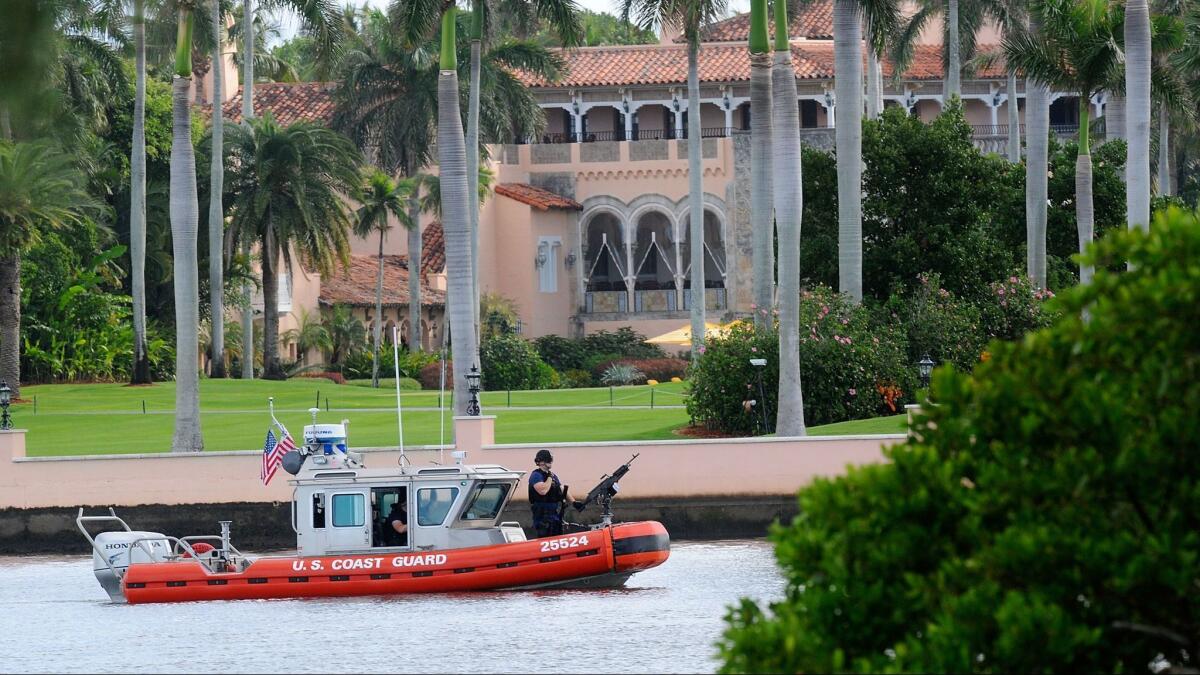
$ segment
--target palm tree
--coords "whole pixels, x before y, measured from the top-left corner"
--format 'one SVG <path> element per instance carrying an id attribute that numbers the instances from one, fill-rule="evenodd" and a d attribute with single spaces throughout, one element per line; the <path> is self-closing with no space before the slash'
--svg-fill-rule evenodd
<path id="1" fill-rule="evenodd" d="M 260 246 L 264 308 L 264 378 L 285 379 L 279 356 L 278 298 L 280 261 L 290 273 L 294 254 L 309 268 L 327 276 L 337 261 L 348 264 L 351 218 L 342 195 L 354 194 L 359 182 L 360 154 L 344 136 L 316 124 L 300 122 L 282 128 L 268 115 L 250 122 L 250 128 L 231 129 L 231 191 L 235 196 L 230 232 L 231 243 L 252 243 Z"/>
<path id="2" fill-rule="evenodd" d="M 670 26 L 681 27 L 687 42 L 688 56 L 688 127 L 687 131 L 689 195 L 690 291 L 690 312 L 692 335 L 692 361 L 698 360 L 704 343 L 706 321 L 704 223 L 700 92 L 698 66 L 701 37 L 701 28 L 724 14 L 727 6 L 725 0 L 622 0 L 622 18 L 628 22 L 632 14 L 641 27 Z"/>
<path id="3" fill-rule="evenodd" d="M 835 117 L 835 140 L 838 182 L 839 239 L 839 290 L 856 303 L 862 301 L 862 119 L 863 103 L 862 22 L 868 23 L 872 35 L 890 35 L 894 30 L 898 11 L 897 0 L 834 0 L 833 19 L 835 65 L 835 99 L 838 112 Z"/>
<path id="4" fill-rule="evenodd" d="M 796 76 L 792 64 L 786 0 L 774 0 L 775 26 L 774 63 L 772 75 L 773 99 L 772 121 L 775 147 L 773 170 L 775 183 L 774 204 L 779 243 L 779 381 L 776 431 L 778 435 L 788 437 L 805 435 L 805 428 L 799 360 L 800 268 L 799 264 L 801 216 L 803 208 L 802 153 L 799 131 L 800 123 L 797 101 Z"/>
<path id="5" fill-rule="evenodd" d="M 145 0 L 134 0 L 133 28 L 135 47 L 135 96 L 131 156 L 130 252 L 131 258 L 134 337 L 134 359 L 131 377 L 131 384 L 150 384 L 151 372 L 146 346 L 146 295 L 145 272 L 146 244 L 146 179 L 145 122 L 146 73 Z"/>
<path id="6" fill-rule="evenodd" d="M 384 241 L 391 228 L 390 217 L 394 217 L 407 230 L 412 230 L 417 226 L 406 211 L 412 189 L 412 181 L 396 180 L 380 169 L 373 168 L 365 172 L 364 179 L 356 198 L 360 205 L 355 213 L 354 224 L 354 235 L 364 238 L 375 232 L 379 234 L 378 265 L 373 333 L 373 352 L 372 387 L 379 388 L 379 365 L 383 319 L 382 304 L 384 269 Z M 409 276 L 419 275 L 419 260 L 416 267 L 410 259 Z"/>
<path id="7" fill-rule="evenodd" d="M 559 37 L 564 47 L 577 46 L 583 34 L 579 6 L 572 0 L 491 0 L 472 0 L 471 6 L 468 105 L 466 136 L 467 167 L 478 166 L 480 158 L 480 106 L 481 94 L 482 44 L 491 13 L 496 11 L 509 15 L 521 15 L 529 22 L 539 19 L 547 23 Z M 480 322 L 478 311 L 480 297 L 480 285 L 478 268 L 479 250 L 479 208 L 470 209 L 472 291 L 476 313 L 473 319 L 478 337 Z M 468 169 L 468 194 L 478 193 L 477 173 Z M 490 138 L 493 142 L 507 139 Z"/>
<path id="8" fill-rule="evenodd" d="M 15 399 L 20 393 L 21 296 L 20 273 L 22 255 L 37 242 L 44 230 L 59 229 L 81 221 L 99 206 L 87 192 L 85 177 L 69 156 L 47 142 L 15 143 L 0 139 L 0 380 L 10 384 Z"/>
<path id="9" fill-rule="evenodd" d="M 309 351 L 315 349 L 327 352 L 333 350 L 333 340 L 327 327 L 322 321 L 320 316 L 302 308 L 296 318 L 297 327 L 284 332 L 281 337 L 284 343 L 296 343 L 301 362 L 305 360 Z"/>
<path id="10" fill-rule="evenodd" d="M 1122 57 L 1119 44 L 1120 8 L 1111 8 L 1105 0 L 1038 0 L 1031 9 L 1039 15 L 1042 30 L 1036 35 L 1025 32 L 1010 33 L 1005 39 L 1004 47 L 1007 60 L 1041 85 L 1079 93 L 1079 151 L 1076 166 L 1076 214 L 1080 252 L 1092 241 L 1094 224 L 1089 127 L 1090 97 L 1119 80 Z M 1080 270 L 1080 282 L 1086 284 L 1091 282 L 1092 268 L 1084 264 Z"/>
<path id="11" fill-rule="evenodd" d="M 1039 289 L 1047 288 L 1047 222 L 1049 129 L 1049 88 L 1027 74 L 1025 119 L 1026 129 L 1026 211 L 1027 247 L 1027 273 L 1035 287 Z M 1031 10 L 1028 22 L 1028 33 L 1037 36 L 1042 33 L 1040 18 Z M 1019 27 L 1015 26 L 1008 34 L 1016 35 Z M 1008 60 L 1012 69 L 1018 68 Z"/>
<path id="12" fill-rule="evenodd" d="M 764 331 L 770 328 L 770 309 L 774 303 L 774 226 L 772 204 L 772 177 L 771 173 L 772 123 L 771 59 L 769 51 L 767 0 L 751 0 L 749 50 L 751 69 L 751 211 L 754 314 L 756 330 Z"/>
<path id="13" fill-rule="evenodd" d="M 218 0 L 212 0 L 211 6 L 213 41 L 212 71 L 213 79 L 212 125 L 211 142 L 210 200 L 208 218 L 209 256 L 211 348 L 211 363 L 210 378 L 226 378 L 224 353 L 223 252 L 224 222 L 223 195 L 224 167 L 223 155 L 224 143 L 222 96 L 223 92 L 223 30 L 221 4 Z"/>
<path id="14" fill-rule="evenodd" d="M 343 361 L 359 352 L 364 346 L 366 342 L 366 331 L 362 321 L 357 318 L 349 306 L 340 304 L 334 306 L 330 314 L 325 317 L 324 328 L 328 335 L 330 347 L 330 366 L 340 365 Z"/>
<path id="15" fill-rule="evenodd" d="M 191 138 L 192 30 L 194 3 L 179 2 L 177 12 L 177 33 L 173 88 L 172 144 L 170 159 L 170 215 L 174 268 L 174 293 L 176 320 L 176 403 L 175 426 L 172 448 L 173 452 L 197 452 L 203 450 L 203 440 L 200 429 L 198 363 L 199 297 L 197 238 L 198 232 L 198 205 L 194 151 Z"/>
<path id="16" fill-rule="evenodd" d="M 948 105 L 953 96 L 961 96 L 961 75 L 964 64 L 970 61 L 976 49 L 976 34 L 982 26 L 986 14 L 990 14 L 996 19 L 995 12 L 1006 0 L 969 0 L 965 3 L 955 0 L 921 0 L 917 11 L 899 26 L 892 39 L 892 54 L 895 65 L 893 78 L 898 79 L 911 63 L 922 33 L 932 21 L 940 17 L 942 21 L 945 73 L 943 84 L 943 102 Z"/>
<path id="17" fill-rule="evenodd" d="M 1151 92 L 1151 28 L 1148 0 L 1127 0 L 1124 19 L 1126 130 L 1128 153 L 1126 168 L 1127 194 L 1127 223 L 1130 228 L 1148 229 L 1150 221 L 1150 146 Z"/>

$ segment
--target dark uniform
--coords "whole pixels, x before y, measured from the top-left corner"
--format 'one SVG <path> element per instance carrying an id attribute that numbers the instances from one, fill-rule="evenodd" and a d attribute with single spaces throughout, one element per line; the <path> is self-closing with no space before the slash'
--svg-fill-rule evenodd
<path id="1" fill-rule="evenodd" d="M 407 546 L 407 532 L 403 533 L 397 532 L 394 527 L 395 521 L 407 526 L 407 514 L 402 505 L 398 502 L 393 504 L 383 527 L 383 538 L 386 546 Z"/>
<path id="2" fill-rule="evenodd" d="M 552 471 L 548 473 L 539 468 L 532 471 L 529 476 L 528 495 L 532 513 L 533 525 L 539 538 L 543 537 L 561 535 L 563 531 L 563 522 L 560 515 L 560 509 L 564 496 L 561 483 Z M 544 482 L 548 477 L 552 482 L 552 486 L 545 495 L 538 494 L 533 485 Z"/>

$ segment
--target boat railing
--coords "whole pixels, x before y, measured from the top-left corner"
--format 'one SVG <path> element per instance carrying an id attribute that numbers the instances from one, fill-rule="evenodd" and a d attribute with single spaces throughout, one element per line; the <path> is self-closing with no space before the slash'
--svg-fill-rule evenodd
<path id="1" fill-rule="evenodd" d="M 132 552 L 135 546 L 143 550 L 147 555 L 149 559 L 153 561 L 154 559 L 151 549 L 145 546 L 145 542 L 152 541 L 166 541 L 170 546 L 172 553 L 168 555 L 168 560 L 175 560 L 181 556 L 173 552 L 182 546 L 186 554 L 199 561 L 199 557 L 190 544 L 183 540 L 169 535 L 153 535 L 139 538 L 130 543 L 129 549 L 130 553 L 129 561 L 133 565 Z M 197 537 L 189 537 L 185 539 L 192 539 Z M 200 538 L 206 538 L 201 535 Z"/>
<path id="2" fill-rule="evenodd" d="M 180 538 L 179 542 L 184 543 L 208 541 L 216 541 L 223 544 L 223 538 L 219 535 L 193 535 Z M 229 543 L 227 553 L 239 557 L 245 557 L 235 546 Z M 222 547 L 216 547 L 219 551 Z"/>
<path id="3" fill-rule="evenodd" d="M 109 515 L 105 516 L 85 516 L 83 508 L 80 506 L 76 520 L 77 527 L 88 541 L 91 546 L 96 553 L 106 564 L 116 578 L 122 577 L 113 566 L 107 555 L 102 551 L 96 543 L 94 538 L 88 531 L 84 523 L 91 522 L 117 522 L 128 532 L 132 532 L 130 526 L 121 518 L 116 515 L 113 508 L 109 506 Z"/>

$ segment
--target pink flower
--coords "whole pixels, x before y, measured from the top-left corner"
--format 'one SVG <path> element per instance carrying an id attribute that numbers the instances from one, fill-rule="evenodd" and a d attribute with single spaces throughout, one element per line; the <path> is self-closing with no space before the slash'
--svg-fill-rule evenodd
<path id="1" fill-rule="evenodd" d="M 755 347 L 751 347 L 751 351 L 754 353 L 757 353 L 757 348 Z"/>
<path id="2" fill-rule="evenodd" d="M 706 346 L 702 345 L 698 347 L 698 350 L 701 355 L 702 354 L 706 353 Z"/>
<path id="3" fill-rule="evenodd" d="M 855 388 L 849 388 L 848 391 L 849 395 L 853 396 L 857 396 L 857 392 Z"/>
<path id="4" fill-rule="evenodd" d="M 755 304 L 751 304 L 750 307 L 751 310 L 757 310 L 757 305 Z"/>
<path id="5" fill-rule="evenodd" d="M 849 324 L 849 320 L 847 318 L 843 318 L 841 321 L 842 325 L 847 325 Z"/>
<path id="6" fill-rule="evenodd" d="M 768 312 L 767 311 L 766 309 L 762 309 L 758 311 L 763 315 L 766 316 Z"/>
<path id="7" fill-rule="evenodd" d="M 1001 296 L 1005 295 L 1005 288 L 1001 287 L 997 289 L 997 294 Z"/>
<path id="8" fill-rule="evenodd" d="M 1019 279 L 1015 276 L 1011 276 L 1009 279 L 1010 284 L 1011 283 L 1018 283 Z"/>

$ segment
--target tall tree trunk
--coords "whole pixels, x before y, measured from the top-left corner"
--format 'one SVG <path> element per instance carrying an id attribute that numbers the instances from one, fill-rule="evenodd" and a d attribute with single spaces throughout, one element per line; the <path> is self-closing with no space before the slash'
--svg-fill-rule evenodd
<path id="1" fill-rule="evenodd" d="M 422 245 L 422 235 L 420 227 L 420 209 L 418 199 L 414 196 L 409 199 L 409 216 L 414 226 L 408 231 L 408 248 L 409 262 L 408 266 L 409 302 L 409 351 L 422 352 L 421 305 L 420 279 L 421 273 Z M 410 177 L 413 172 L 409 171 Z"/>
<path id="2" fill-rule="evenodd" d="M 866 112 L 867 118 L 873 120 L 878 118 L 883 111 L 882 86 L 882 75 L 881 62 L 874 45 L 874 38 L 867 31 L 867 48 L 868 60 L 866 72 Z"/>
<path id="3" fill-rule="evenodd" d="M 481 291 L 479 263 L 480 231 L 478 191 L 479 193 L 479 133 L 481 46 L 483 30 L 483 14 L 484 0 L 473 0 L 470 49 L 470 75 L 468 101 L 468 116 L 466 134 L 466 156 L 469 205 L 471 248 L 472 314 L 476 340 L 481 339 L 480 296 Z M 474 349 L 477 356 L 480 347 L 477 342 Z"/>
<path id="4" fill-rule="evenodd" d="M 947 59 L 948 63 L 946 75 L 944 81 L 943 104 L 949 104 L 951 98 L 956 96 L 961 98 L 961 89 L 960 82 L 961 74 L 959 0 L 948 0 L 947 7 Z"/>
<path id="5" fill-rule="evenodd" d="M 1079 252 L 1083 253 L 1092 242 L 1094 226 L 1094 215 L 1092 181 L 1092 168 L 1088 130 L 1089 106 L 1088 96 L 1084 95 L 1080 97 L 1079 132 L 1079 153 L 1077 158 L 1075 179 L 1076 187 L 1076 210 Z M 1093 268 L 1089 265 L 1080 265 L 1080 284 L 1089 284 L 1093 276 Z"/>
<path id="6" fill-rule="evenodd" d="M 1169 111 L 1166 103 L 1162 102 L 1159 106 L 1159 153 L 1157 174 L 1160 196 L 1171 196 L 1173 192 L 1170 165 L 1170 126 Z"/>
<path id="7" fill-rule="evenodd" d="M 706 322 L 704 224 L 703 191 L 703 174 L 699 80 L 698 73 L 699 37 L 694 30 L 689 30 L 688 49 L 688 128 L 687 132 L 689 204 L 690 286 L 690 314 L 692 337 L 691 360 L 697 361 L 706 336 Z"/>
<path id="8" fill-rule="evenodd" d="M 1119 94 L 1111 91 L 1106 102 L 1104 112 L 1106 135 L 1106 140 L 1121 139 L 1126 139 L 1126 100 L 1123 94 Z M 1121 179 L 1125 179 L 1124 173 Z"/>
<path id="9" fill-rule="evenodd" d="M 835 138 L 838 179 L 838 202 L 839 224 L 838 244 L 839 272 L 839 290 L 855 303 L 861 302 L 863 294 L 862 259 L 862 85 L 862 70 L 861 31 L 859 5 L 855 0 L 834 0 L 835 99 L 838 113 L 835 118 Z"/>
<path id="10" fill-rule="evenodd" d="M 477 365 L 474 360 L 476 340 L 472 308 L 472 278 L 470 273 L 471 245 L 469 208 L 475 203 L 468 191 L 466 150 L 459 104 L 459 91 L 455 52 L 455 9 L 452 5 L 444 12 L 442 20 L 442 42 L 438 88 L 438 151 L 448 284 L 447 297 L 450 313 L 451 349 L 454 366 L 454 409 L 456 415 L 465 415 L 470 396 L 466 376 L 471 367 Z"/>
<path id="11" fill-rule="evenodd" d="M 773 103 L 772 124 L 775 135 L 774 171 L 775 181 L 773 194 L 779 241 L 779 381 L 776 432 L 778 436 L 789 437 L 806 435 L 799 363 L 800 235 L 803 204 L 801 147 L 795 76 L 787 36 L 785 20 L 782 31 L 777 18 L 777 36 L 773 70 Z M 786 16 L 786 0 L 775 0 L 776 16 Z"/>
<path id="12" fill-rule="evenodd" d="M 1008 137 L 1007 152 L 1008 160 L 1012 163 L 1019 163 L 1021 159 L 1020 123 L 1019 114 L 1019 105 L 1016 88 L 1017 82 L 1015 72 L 1009 72 L 1007 79 L 1007 101 Z"/>
<path id="13" fill-rule="evenodd" d="M 135 96 L 131 158 L 130 254 L 131 258 L 134 341 L 134 357 L 131 378 L 131 384 L 149 384 L 152 380 L 147 350 L 146 319 L 145 253 L 146 245 L 146 159 L 144 126 L 145 118 L 145 88 L 146 68 L 144 6 L 142 0 L 136 0 L 133 25 L 135 48 Z"/>
<path id="14" fill-rule="evenodd" d="M 220 2 L 212 2 L 213 29 L 216 42 L 211 69 L 213 81 L 211 175 L 210 199 L 208 219 L 210 295 L 211 319 L 210 378 L 226 378 L 224 345 L 223 258 L 224 245 L 223 178 L 223 77 L 222 30 Z"/>
<path id="15" fill-rule="evenodd" d="M 173 452 L 194 452 L 203 450 L 199 404 L 198 344 L 199 312 L 197 241 L 198 235 L 198 210 L 194 154 L 191 137 L 190 102 L 191 78 L 177 76 L 173 79 L 173 136 L 170 159 L 170 209 L 174 270 L 174 293 L 176 320 L 176 401 Z"/>
<path id="16" fill-rule="evenodd" d="M 382 313 L 382 304 L 384 269 L 384 230 L 379 232 L 378 265 L 375 304 L 375 315 L 373 335 L 374 356 L 372 370 L 372 386 L 378 389 L 380 384 L 379 367 L 379 362 L 381 355 L 381 343 L 383 318 Z"/>
<path id="17" fill-rule="evenodd" d="M 1035 287 L 1040 289 L 1046 287 L 1046 251 L 1048 146 L 1049 142 L 1049 93 L 1047 88 L 1031 79 L 1026 79 L 1026 107 L 1025 116 L 1027 137 L 1026 150 L 1026 216 L 1027 238 L 1027 273 Z M 1040 26 L 1031 18 L 1031 32 L 1040 33 Z"/>
<path id="18" fill-rule="evenodd" d="M 279 275 L 278 264 L 280 256 L 280 244 L 276 240 L 269 214 L 262 249 L 262 265 L 264 309 L 263 314 L 263 359 L 264 363 L 263 378 L 270 380 L 286 380 L 286 375 L 281 365 L 279 347 L 279 297 Z"/>
<path id="19" fill-rule="evenodd" d="M 1148 230 L 1150 219 L 1150 142 L 1151 96 L 1150 31 L 1148 0 L 1127 0 L 1124 29 L 1125 51 L 1126 100 L 1127 104 L 1126 132 L 1128 144 L 1127 179 L 1127 227 Z"/>
<path id="20" fill-rule="evenodd" d="M 16 400 L 20 395 L 21 310 L 20 303 L 21 294 L 20 277 L 21 254 L 15 250 L 10 256 L 0 259 L 0 381 L 7 383 L 12 390 L 12 397 Z"/>
<path id="21" fill-rule="evenodd" d="M 754 284 L 754 316 L 756 330 L 763 331 L 771 329 L 770 311 L 774 303 L 774 227 L 772 207 L 771 144 L 771 61 L 767 31 L 767 0 L 751 0 L 751 29 L 749 45 L 751 66 L 751 197 L 752 261 Z"/>
<path id="22" fill-rule="evenodd" d="M 243 91 L 242 112 L 243 124 L 247 125 L 255 116 L 253 96 L 254 70 L 253 58 L 254 50 L 254 33 L 252 0 L 243 0 Z M 242 293 L 247 302 L 242 311 L 242 379 L 250 380 L 254 378 L 254 368 L 255 346 L 252 302 L 250 301 L 252 288 L 250 283 L 246 282 L 242 284 Z M 248 261 L 250 252 L 248 241 L 243 247 L 243 255 Z"/>

